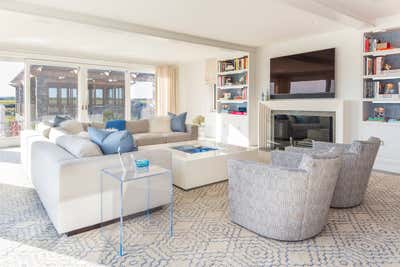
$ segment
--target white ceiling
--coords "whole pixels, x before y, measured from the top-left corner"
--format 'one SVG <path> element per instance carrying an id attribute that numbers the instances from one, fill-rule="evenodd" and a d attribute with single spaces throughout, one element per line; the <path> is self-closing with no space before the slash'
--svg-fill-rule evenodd
<path id="1" fill-rule="evenodd" d="M 179 33 L 184 33 L 196 36 L 249 46 L 259 46 L 273 42 L 297 38 L 322 33 L 336 31 L 361 25 L 373 25 L 378 18 L 400 14 L 400 0 L 250 0 L 243 1 L 233 0 L 113 0 L 2 0 L 3 3 L 27 4 L 40 10 L 40 7 L 53 8 L 58 11 L 67 11 L 79 17 L 91 16 L 158 28 Z M 52 19 L 0 10 L 0 48 L 9 47 L 20 49 L 26 48 L 61 53 L 78 54 L 115 59 L 125 59 L 125 61 L 140 60 L 147 62 L 182 62 L 196 60 L 202 58 L 221 57 L 232 52 L 226 49 L 188 43 L 98 27 L 78 23 L 69 17 L 64 20 Z"/>
<path id="2" fill-rule="evenodd" d="M 21 0 L 20 2 L 29 3 L 108 18 L 143 25 L 225 41 L 253 46 L 258 46 L 276 40 L 281 40 L 300 37 L 307 34 L 314 34 L 329 31 L 337 30 L 344 27 L 332 21 L 285 4 L 285 1 L 269 0 L 175 0 L 121 0 L 115 1 L 106 0 Z"/>
<path id="3" fill-rule="evenodd" d="M 352 15 L 361 19 L 365 19 L 373 23 L 379 18 L 391 16 L 395 15 L 400 14 L 400 0 L 319 0 L 319 2 L 330 6 L 350 15 Z"/>
<path id="4" fill-rule="evenodd" d="M 139 34 L 132 33 L 80 24 L 72 22 L 46 18 L 0 10 L 0 49 L 4 50 L 22 52 L 31 52 L 43 54 L 72 57 L 83 57 L 120 62 L 153 63 L 175 63 L 193 61 L 208 58 L 231 56 L 240 52 L 216 47 L 211 47 Z"/>

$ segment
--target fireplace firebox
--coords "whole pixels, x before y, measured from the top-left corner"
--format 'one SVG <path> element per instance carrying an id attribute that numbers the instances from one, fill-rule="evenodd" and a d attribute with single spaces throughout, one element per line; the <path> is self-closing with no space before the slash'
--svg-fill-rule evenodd
<path id="1" fill-rule="evenodd" d="M 288 146 L 311 147 L 313 141 L 335 142 L 335 112 L 293 111 L 282 111 L 274 110 L 272 113 L 272 130 L 271 134 L 273 142 L 272 143 L 274 148 L 283 149 Z"/>

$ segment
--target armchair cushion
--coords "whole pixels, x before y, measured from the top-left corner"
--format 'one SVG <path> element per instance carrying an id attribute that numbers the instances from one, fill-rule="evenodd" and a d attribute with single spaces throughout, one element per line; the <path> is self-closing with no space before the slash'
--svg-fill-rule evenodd
<path id="1" fill-rule="evenodd" d="M 275 150 L 271 152 L 271 158 L 273 167 L 274 166 L 279 166 L 287 168 L 294 168 L 292 169 L 298 168 L 301 162 L 303 157 L 301 154 L 293 152 L 287 151 L 286 151 Z"/>

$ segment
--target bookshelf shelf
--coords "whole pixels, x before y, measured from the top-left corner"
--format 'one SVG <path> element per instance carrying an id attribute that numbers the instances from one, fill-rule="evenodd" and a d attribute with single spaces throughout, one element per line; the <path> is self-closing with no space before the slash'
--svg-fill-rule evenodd
<path id="1" fill-rule="evenodd" d="M 247 69 L 243 69 L 241 70 L 229 71 L 221 72 L 217 73 L 217 75 L 222 76 L 229 75 L 233 75 L 238 74 L 247 73 L 248 70 Z"/>
<path id="2" fill-rule="evenodd" d="M 396 73 L 384 74 L 366 75 L 364 75 L 364 79 L 382 80 L 395 79 L 400 79 L 400 72 Z"/>
<path id="3" fill-rule="evenodd" d="M 370 121 L 366 120 L 361 123 L 363 123 L 367 125 L 374 125 L 378 126 L 376 125 L 383 126 L 392 126 L 397 127 L 395 126 L 399 127 L 400 125 L 400 123 L 395 123 L 380 121 Z"/>
<path id="4" fill-rule="evenodd" d="M 242 89 L 248 87 L 248 85 L 246 84 L 244 85 L 230 85 L 220 86 L 217 88 L 223 90 L 236 89 Z"/>
<path id="5" fill-rule="evenodd" d="M 222 103 L 236 103 L 238 104 L 243 103 L 247 103 L 247 100 L 230 100 L 221 99 L 217 100 L 217 102 Z"/>
<path id="6" fill-rule="evenodd" d="M 363 55 L 365 57 L 371 57 L 384 56 L 400 54 L 400 48 L 392 48 L 394 49 L 382 50 L 375 51 L 369 52 L 364 52 Z"/>
<path id="7" fill-rule="evenodd" d="M 367 98 L 363 98 L 362 101 L 364 102 L 381 103 L 400 103 L 400 98 L 398 99 L 381 99 Z"/>

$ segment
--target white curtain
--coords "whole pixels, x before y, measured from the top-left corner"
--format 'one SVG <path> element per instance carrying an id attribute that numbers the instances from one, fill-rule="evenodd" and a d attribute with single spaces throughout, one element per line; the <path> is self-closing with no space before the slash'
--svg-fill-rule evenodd
<path id="1" fill-rule="evenodd" d="M 163 65 L 165 66 L 158 66 L 156 69 L 156 103 L 157 115 L 166 115 L 168 112 L 177 113 L 178 105 L 178 66 Z"/>

